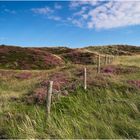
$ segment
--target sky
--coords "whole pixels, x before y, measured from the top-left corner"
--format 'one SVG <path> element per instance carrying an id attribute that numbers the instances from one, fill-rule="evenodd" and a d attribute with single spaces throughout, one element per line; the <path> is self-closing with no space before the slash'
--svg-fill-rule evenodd
<path id="1" fill-rule="evenodd" d="M 105 1 L 97 0 L 87 1 L 89 0 L 75 1 L 77 0 L 69 1 L 29 1 L 0 1 L 0 44 L 21 46 L 28 47 L 44 47 L 61 46 L 65 46 L 75 48 L 88 46 L 92 45 L 96 46 L 101 45 L 126 44 L 140 46 L 140 1 L 136 0 L 131 1 L 121 0 L 117 1 L 111 0 Z"/>

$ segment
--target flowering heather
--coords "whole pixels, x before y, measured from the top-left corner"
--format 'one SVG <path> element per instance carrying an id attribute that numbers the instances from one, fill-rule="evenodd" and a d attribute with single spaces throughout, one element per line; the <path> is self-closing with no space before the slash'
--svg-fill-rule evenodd
<path id="1" fill-rule="evenodd" d="M 65 88 L 69 82 L 69 78 L 68 75 L 64 74 L 66 73 L 59 72 L 54 74 L 53 74 L 48 77 L 51 77 L 46 80 L 43 80 L 39 85 L 38 87 L 33 90 L 31 94 L 30 94 L 25 98 L 27 98 L 27 102 L 30 103 L 36 103 L 41 104 L 45 103 L 47 93 L 48 89 L 49 81 L 52 80 L 53 80 L 54 84 L 53 82 L 53 95 L 52 97 L 54 101 L 56 97 L 54 96 L 60 94 L 64 96 L 67 96 L 68 94 L 69 93 L 65 90 L 64 86 Z"/>
<path id="2" fill-rule="evenodd" d="M 49 69 L 58 66 L 62 66 L 64 63 L 64 61 L 58 56 L 50 53 L 44 50 L 42 50 L 35 48 L 28 48 L 12 47 L 8 46 L 6 47 L 0 47 L 0 67 L 10 69 L 27 69 L 25 70 L 34 69 Z"/>
<path id="3" fill-rule="evenodd" d="M 102 69 L 103 73 L 111 73 L 111 74 L 115 72 L 115 71 L 114 67 L 110 67 L 112 66 L 104 68 L 103 67 L 103 71 Z"/>
<path id="4" fill-rule="evenodd" d="M 64 54 L 63 57 L 69 61 L 70 61 L 76 64 L 93 64 L 94 62 L 94 58 L 93 60 L 94 56 L 93 53 L 88 52 L 84 52 L 76 50 L 74 51 L 73 51 L 69 53 Z"/>
<path id="5" fill-rule="evenodd" d="M 54 89 L 59 91 L 63 86 L 68 84 L 69 80 L 68 74 L 67 76 L 65 73 L 57 72 L 59 73 L 56 73 L 52 75 L 51 74 L 49 79 L 49 80 L 41 81 L 43 82 L 41 82 L 41 86 L 46 86 L 44 87 L 48 86 L 48 83 L 50 79 L 51 80 L 54 81 L 53 88 Z"/>
<path id="6" fill-rule="evenodd" d="M 34 51 L 32 53 L 37 56 L 40 57 L 42 57 L 42 59 L 45 63 L 47 65 L 51 65 L 49 66 L 53 65 L 51 66 L 55 65 L 53 66 L 58 65 L 62 65 L 63 64 L 63 60 L 59 57 L 46 51 L 44 51 L 40 49 L 31 49 L 31 51 Z"/>
<path id="7" fill-rule="evenodd" d="M 14 71 L 9 71 L 11 70 L 4 71 L 6 70 L 0 70 L 0 77 L 3 77 L 1 76 L 6 77 L 12 77 L 17 73 Z"/>
<path id="8" fill-rule="evenodd" d="M 103 73 L 118 74 L 126 74 L 138 72 L 140 70 L 136 67 L 132 67 L 134 66 L 129 67 L 125 68 L 127 67 L 117 66 L 109 65 L 111 66 L 107 66 L 104 68 L 102 70 Z"/>
<path id="9" fill-rule="evenodd" d="M 129 84 L 137 87 L 140 88 L 140 80 L 128 80 L 127 83 Z"/>
<path id="10" fill-rule="evenodd" d="M 28 79 L 33 75 L 30 73 L 24 73 L 26 72 L 15 75 L 16 78 L 19 79 Z"/>
<path id="11" fill-rule="evenodd" d="M 62 59 L 59 58 L 54 55 L 50 54 L 46 55 L 43 57 L 43 58 L 46 65 L 58 66 L 64 64 Z"/>
<path id="12" fill-rule="evenodd" d="M 47 94 L 47 89 L 45 88 L 38 88 L 34 90 L 31 95 L 27 96 L 26 99 L 27 103 L 36 103 L 41 104 L 45 102 Z"/>
<path id="13" fill-rule="evenodd" d="M 139 71 L 139 68 L 131 66 L 126 68 L 127 67 L 123 67 L 119 66 L 121 67 L 116 67 L 116 74 L 124 74 L 135 73 Z"/>
<path id="14" fill-rule="evenodd" d="M 1 46 L 0 49 L 0 54 L 8 53 L 10 50 L 9 51 L 8 47 Z"/>

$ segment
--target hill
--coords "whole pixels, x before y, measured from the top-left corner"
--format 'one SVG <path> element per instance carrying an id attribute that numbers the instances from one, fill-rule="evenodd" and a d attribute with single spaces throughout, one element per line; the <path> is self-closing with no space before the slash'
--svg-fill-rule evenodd
<path id="1" fill-rule="evenodd" d="M 47 51 L 41 50 L 43 49 L 35 48 L 25 48 L 9 46 L 0 46 L 0 66 L 1 68 L 12 69 L 48 69 L 53 68 L 57 66 L 62 66 L 64 63 L 64 61 L 59 57 Z"/>
<path id="2" fill-rule="evenodd" d="M 73 49 L 65 47 L 54 47 L 46 48 L 48 47 L 40 48 L 33 48 L 35 47 L 29 48 L 25 48 L 21 47 L 13 46 L 0 45 L 0 68 L 5 69 L 22 69 L 26 70 L 35 69 L 49 69 L 63 66 L 67 64 L 96 64 L 96 58 L 98 53 L 102 54 L 121 55 L 129 55 L 140 54 L 140 47 L 124 45 L 103 46 L 91 46 L 83 48 L 77 49 Z"/>
<path id="3" fill-rule="evenodd" d="M 105 46 L 89 46 L 85 48 L 87 49 L 94 52 L 95 51 L 96 51 L 103 54 L 107 54 L 118 55 L 129 55 L 140 54 L 140 47 L 133 46 L 129 45 L 109 45 Z"/>

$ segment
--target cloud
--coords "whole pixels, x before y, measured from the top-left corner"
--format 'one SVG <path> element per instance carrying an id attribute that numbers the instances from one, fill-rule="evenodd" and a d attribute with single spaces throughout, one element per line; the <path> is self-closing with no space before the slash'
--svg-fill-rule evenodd
<path id="1" fill-rule="evenodd" d="M 78 26 L 79 26 L 79 22 L 82 21 L 80 27 L 86 27 L 92 29 L 92 28 L 101 29 L 105 29 L 121 27 L 133 25 L 140 25 L 140 1 L 113 1 L 115 0 L 109 1 L 96 1 L 98 0 L 93 1 L 89 1 L 85 0 L 86 1 L 74 1 L 70 3 L 70 8 L 74 8 L 78 9 L 73 15 L 72 17 L 73 21 L 71 22 L 74 24 Z M 76 20 L 78 22 L 73 22 Z"/>
<path id="2" fill-rule="evenodd" d="M 47 17 L 49 18 L 47 19 L 51 19 L 57 21 L 61 21 L 63 19 L 61 17 L 52 15 Z"/>
<path id="3" fill-rule="evenodd" d="M 82 20 L 78 20 L 73 18 L 68 17 L 67 20 L 69 22 L 70 22 L 75 25 L 79 27 L 82 27 L 83 25 L 83 21 Z"/>
<path id="4" fill-rule="evenodd" d="M 9 9 L 5 8 L 5 10 L 4 8 L 2 12 L 5 13 L 16 14 L 16 11 L 14 10 Z"/>
<path id="5" fill-rule="evenodd" d="M 67 23 L 73 25 L 83 28 L 96 29 L 106 29 L 122 27 L 134 25 L 140 25 L 140 1 L 127 1 L 117 0 L 119 1 L 113 0 L 103 0 L 105 1 L 97 0 L 84 0 L 80 1 L 73 1 L 69 2 L 69 9 L 67 9 L 68 14 L 64 14 L 61 12 L 64 12 L 60 3 L 56 2 L 55 2 L 53 7 L 48 7 L 48 6 L 37 8 L 32 8 L 31 11 L 36 14 L 42 15 L 48 18 L 48 19 Z"/>
<path id="6" fill-rule="evenodd" d="M 54 8 L 60 10 L 58 9 L 62 9 L 62 5 L 61 5 L 57 3 L 55 3 Z"/>
<path id="7" fill-rule="evenodd" d="M 40 14 L 47 15 L 54 12 L 54 10 L 53 10 L 49 7 L 45 6 L 47 7 L 37 8 L 32 8 L 31 11 L 37 14 Z"/>
<path id="8" fill-rule="evenodd" d="M 54 10 L 62 8 L 59 6 L 61 5 L 56 4 L 55 3 L 54 9 L 46 6 L 47 7 L 37 8 L 32 8 L 31 11 L 36 14 L 43 15 L 47 18 L 51 20 L 60 21 L 63 19 L 59 16 L 57 15 L 56 14 L 55 12 L 57 12 Z"/>
<path id="9" fill-rule="evenodd" d="M 88 5 L 89 4 L 93 6 L 97 5 L 100 1 L 98 0 L 82 0 L 80 1 L 71 1 L 69 7 L 73 9 L 74 8 L 76 8 L 82 5 Z"/>

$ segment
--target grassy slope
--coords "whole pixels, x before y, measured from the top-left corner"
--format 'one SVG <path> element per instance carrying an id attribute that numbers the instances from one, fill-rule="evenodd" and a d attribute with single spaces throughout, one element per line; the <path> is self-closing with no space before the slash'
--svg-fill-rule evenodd
<path id="1" fill-rule="evenodd" d="M 118 75 L 114 75 L 106 77 L 110 82 L 110 86 L 104 87 L 97 87 L 93 85 L 89 90 L 85 92 L 80 86 L 73 94 L 72 92 L 70 96 L 61 98 L 60 100 L 52 104 L 51 118 L 47 123 L 45 120 L 45 107 L 40 105 L 29 105 L 21 101 L 11 100 L 11 97 L 17 97 L 21 98 L 28 92 L 33 89 L 38 81 L 38 77 L 26 80 L 21 80 L 13 78 L 8 75 L 1 78 L 0 83 L 0 97 L 1 95 L 0 104 L 0 136 L 4 138 L 140 138 L 140 102 L 139 104 L 140 96 L 140 90 L 136 88 L 129 89 L 127 84 L 123 83 L 128 79 L 140 79 L 140 72 L 135 73 L 131 73 L 128 78 L 128 74 Z M 140 56 L 134 57 L 128 56 L 130 57 L 119 57 L 114 64 L 115 65 L 120 63 L 125 66 L 132 65 L 139 66 Z M 42 72 L 43 77 L 47 77 L 48 71 L 44 71 L 44 73 Z M 32 73 L 40 75 L 40 71 L 32 72 Z"/>
<path id="2" fill-rule="evenodd" d="M 117 55 L 115 54 L 120 55 L 127 55 L 136 54 L 134 53 L 139 54 L 140 54 L 140 47 L 133 46 L 129 45 L 109 45 L 105 46 L 90 46 L 85 48 L 87 49 L 94 52 L 95 51 L 96 51 L 103 54 L 105 53 L 106 54 L 110 54 Z"/>
<path id="3" fill-rule="evenodd" d="M 118 63 L 121 64 L 128 66 L 133 66 L 140 67 L 140 55 L 135 55 L 130 57 L 128 56 L 122 56 L 118 58 Z"/>

